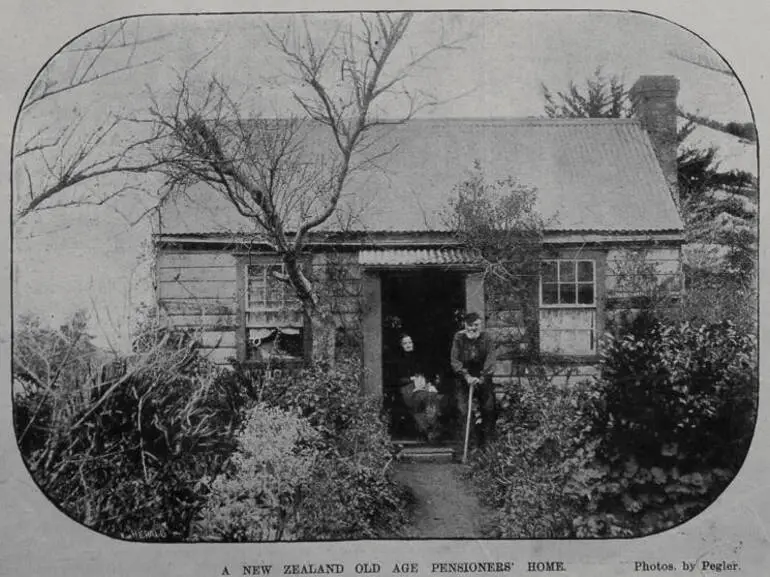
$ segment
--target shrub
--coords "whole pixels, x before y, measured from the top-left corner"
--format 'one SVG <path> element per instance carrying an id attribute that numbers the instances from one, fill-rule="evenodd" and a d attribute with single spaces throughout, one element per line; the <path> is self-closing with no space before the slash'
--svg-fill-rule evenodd
<path id="1" fill-rule="evenodd" d="M 309 422 L 329 439 L 333 438 L 349 429 L 360 417 L 362 396 L 360 391 L 361 375 L 360 362 L 354 359 L 337 363 L 333 366 L 314 364 L 295 372 L 279 374 L 265 382 L 260 396 L 266 403 L 286 409 L 297 409 Z"/>
<path id="2" fill-rule="evenodd" d="M 221 487 L 214 488 L 206 513 L 205 530 L 197 533 L 200 538 L 251 540 L 274 539 L 297 539 L 310 540 L 391 537 L 398 536 L 407 519 L 405 505 L 409 495 L 389 478 L 389 468 L 392 458 L 392 449 L 385 423 L 380 416 L 379 399 L 362 396 L 360 388 L 362 374 L 360 362 L 350 358 L 333 366 L 313 365 L 297 371 L 284 371 L 267 376 L 239 367 L 230 379 L 253 399 L 258 399 L 262 406 L 299 419 L 315 432 L 314 447 L 317 452 L 313 466 L 291 499 L 285 498 L 286 509 L 280 515 L 291 520 L 280 532 L 269 516 L 260 518 L 258 526 L 246 527 L 248 519 L 242 517 L 235 527 L 228 528 L 219 521 L 215 523 L 211 519 L 224 518 L 234 509 L 231 500 L 220 495 Z M 252 468 L 230 477 L 237 487 L 256 482 L 248 476 L 257 474 Z"/>
<path id="3" fill-rule="evenodd" d="M 67 364 L 72 355 L 47 355 L 36 364 L 60 363 L 59 377 L 45 382 L 37 372 L 15 370 L 16 389 L 14 412 L 17 437 L 24 461 L 40 489 L 70 517 L 102 533 L 128 539 L 179 540 L 186 538 L 190 523 L 205 500 L 205 488 L 198 482 L 203 475 L 215 474 L 234 447 L 233 436 L 239 420 L 228 401 L 229 393 L 215 382 L 216 370 L 199 357 L 193 340 L 148 324 L 143 330 L 134 354 L 115 358 L 110 364 L 92 367 L 81 357 L 77 370 Z M 16 366 L 34 367 L 28 356 L 32 349 L 15 349 Z M 60 330 L 55 339 L 82 345 L 82 336 Z M 92 347 L 88 351 L 93 361 L 97 351 Z"/>
<path id="4" fill-rule="evenodd" d="M 747 279 L 728 273 L 712 273 L 695 269 L 686 269 L 687 289 L 682 305 L 682 319 L 694 325 L 715 324 L 729 318 L 737 330 L 746 334 L 756 334 L 758 323 L 758 294 L 756 277 Z"/>
<path id="5" fill-rule="evenodd" d="M 643 335 L 630 333 L 610 344 L 605 353 L 602 376 L 606 384 L 604 405 L 595 417 L 596 432 L 606 441 L 603 446 L 609 459 L 631 454 L 636 455 L 642 465 L 657 462 L 663 447 L 676 448 L 677 458 L 682 466 L 726 466 L 737 471 L 748 448 L 753 430 L 757 383 L 755 369 L 754 338 L 738 333 L 730 322 L 697 327 L 686 324 L 676 325 L 650 324 Z"/>
<path id="6" fill-rule="evenodd" d="M 411 496 L 407 489 L 394 483 L 381 467 L 366 466 L 348 459 L 330 456 L 325 460 L 318 463 L 310 493 L 304 503 L 300 524 L 305 539 L 357 539 L 396 538 L 402 536 L 402 530 L 409 520 L 407 506 Z"/>
<path id="7" fill-rule="evenodd" d="M 315 465 L 320 455 L 317 443 L 319 435 L 304 418 L 259 403 L 249 414 L 244 428 L 238 436 L 238 451 L 232 455 L 227 474 L 220 474 L 211 484 L 211 495 L 195 527 L 196 538 L 212 540 L 238 541 L 289 540 L 298 536 L 303 493 L 308 490 Z"/>
<path id="8" fill-rule="evenodd" d="M 548 538 L 567 537 L 572 534 L 572 519 L 579 514 L 579 500 L 565 492 L 565 486 L 579 465 L 573 461 L 568 468 L 564 462 L 573 457 L 577 447 L 575 442 L 583 425 L 582 410 L 596 399 L 597 393 L 593 384 L 587 381 L 559 385 L 543 371 L 534 371 L 526 381 L 505 384 L 503 392 L 501 418 L 498 423 L 498 440 L 482 451 L 474 455 L 471 462 L 472 476 L 480 489 L 483 500 L 495 510 L 486 530 L 488 536 L 499 538 Z"/>
<path id="9" fill-rule="evenodd" d="M 588 514 L 577 520 L 578 534 L 589 535 L 631 532 L 636 535 L 666 528 L 685 520 L 706 507 L 726 486 L 740 467 L 750 444 L 756 415 L 757 387 L 754 337 L 740 334 L 730 322 L 697 327 L 646 322 L 643 333 L 632 331 L 608 345 L 604 359 L 601 402 L 594 406 L 591 422 L 584 432 L 582 447 L 575 457 L 577 463 L 588 464 L 570 483 L 570 493 L 584 500 Z"/>

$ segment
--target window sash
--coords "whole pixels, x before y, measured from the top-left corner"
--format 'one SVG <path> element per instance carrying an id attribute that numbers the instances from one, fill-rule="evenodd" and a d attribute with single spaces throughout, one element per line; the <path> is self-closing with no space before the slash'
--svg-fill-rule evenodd
<path id="1" fill-rule="evenodd" d="M 247 350 L 246 355 L 248 360 L 253 361 L 268 362 L 272 360 L 295 360 L 302 359 L 304 354 L 303 345 L 303 328 L 285 328 L 259 329 L 247 329 Z"/>
<path id="2" fill-rule="evenodd" d="M 597 328 L 596 309 L 587 307 L 569 307 L 570 311 L 565 307 L 545 307 L 540 309 L 539 318 L 540 352 L 559 355 L 592 355 L 596 354 L 597 341 L 596 336 Z"/>
<path id="3" fill-rule="evenodd" d="M 252 313 L 271 312 L 297 309 L 300 303 L 293 290 L 289 284 L 275 278 L 272 273 L 285 274 L 285 264 L 247 264 L 245 272 L 246 280 L 246 311 Z"/>
<path id="4" fill-rule="evenodd" d="M 590 259 L 549 259 L 542 261 L 539 288 L 539 294 L 540 306 L 544 308 L 596 308 L 596 270 L 595 261 Z M 589 293 L 591 302 L 580 302 L 581 296 L 584 301 Z M 586 280 L 588 269 L 590 265 L 590 280 Z M 557 302 L 545 302 L 553 299 Z"/>

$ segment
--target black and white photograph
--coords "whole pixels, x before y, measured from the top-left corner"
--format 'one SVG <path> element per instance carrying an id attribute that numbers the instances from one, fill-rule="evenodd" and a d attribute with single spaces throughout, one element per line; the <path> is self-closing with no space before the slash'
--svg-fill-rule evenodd
<path id="1" fill-rule="evenodd" d="M 6 462 L 15 463 L 2 487 L 22 483 L 25 497 L 7 509 L 46 529 L 42 543 L 83 540 L 87 551 L 116 547 L 125 561 L 139 546 L 161 572 L 164 547 L 174 546 L 188 569 L 161 573 L 214 575 L 411 573 L 616 575 L 680 573 L 757 575 L 768 544 L 766 512 L 754 510 L 768 463 L 754 466 L 760 410 L 759 134 L 753 106 L 768 95 L 751 93 L 741 75 L 745 62 L 732 62 L 696 31 L 655 14 L 622 10 L 480 10 L 464 10 L 231 12 L 119 13 L 62 38 L 27 76 L 10 121 L 10 293 Z M 131 575 L 141 573 L 112 560 L 98 570 Z M 19 554 L 9 557 L 8 574 L 26 574 Z M 732 514 L 720 530 L 725 501 Z"/>

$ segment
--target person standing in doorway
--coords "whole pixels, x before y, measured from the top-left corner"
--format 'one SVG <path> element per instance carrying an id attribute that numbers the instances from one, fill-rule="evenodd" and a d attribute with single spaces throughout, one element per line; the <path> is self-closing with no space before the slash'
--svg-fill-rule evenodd
<path id="1" fill-rule="evenodd" d="M 478 402 L 481 415 L 481 427 L 473 426 L 473 430 L 478 446 L 483 446 L 494 439 L 497 414 L 495 391 L 492 378 L 496 361 L 495 344 L 489 334 L 482 329 L 482 320 L 479 314 L 471 312 L 464 316 L 464 329 L 454 335 L 451 351 L 451 366 L 456 378 L 455 392 L 457 397 L 457 405 L 461 418 L 462 427 L 466 425 L 467 411 L 473 409 L 469 404 L 469 390 L 472 384 L 474 388 L 474 396 Z"/>

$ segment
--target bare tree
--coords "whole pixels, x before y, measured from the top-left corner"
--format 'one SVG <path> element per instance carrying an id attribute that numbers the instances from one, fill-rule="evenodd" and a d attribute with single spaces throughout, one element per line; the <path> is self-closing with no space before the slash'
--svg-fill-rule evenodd
<path id="1" fill-rule="evenodd" d="M 103 187 L 110 192 L 101 194 L 97 185 L 78 195 L 73 189 L 78 184 L 117 174 L 147 173 L 156 167 L 144 152 L 147 140 L 134 132 L 128 138 L 120 131 L 127 123 L 118 113 L 110 111 L 101 119 L 93 118 L 78 99 L 80 89 L 158 61 L 160 57 L 142 57 L 142 47 L 162 40 L 166 35 L 141 36 L 139 19 L 126 19 L 109 24 L 74 41 L 53 58 L 31 85 L 21 106 L 15 136 L 13 154 L 14 165 L 15 214 L 17 221 L 46 208 L 85 204 L 102 204 L 131 188 L 127 181 L 121 186 Z"/>
<path id="2" fill-rule="evenodd" d="M 375 147 L 380 127 L 403 123 L 423 107 L 437 104 L 425 94 L 411 94 L 403 84 L 411 72 L 439 50 L 459 48 L 460 41 L 442 41 L 418 54 L 411 54 L 404 65 L 392 72 L 393 52 L 400 46 L 413 15 L 361 14 L 356 23 L 339 27 L 322 42 L 306 23 L 280 30 L 267 26 L 265 30 L 269 43 L 287 62 L 295 88 L 292 95 L 300 113 L 272 119 L 258 118 L 246 111 L 217 78 L 212 78 L 203 90 L 195 90 L 187 73 L 180 78 L 174 105 L 165 111 L 157 102 L 153 108 L 158 138 L 165 138 L 167 145 L 156 158 L 165 166 L 170 189 L 183 189 L 196 181 L 206 183 L 255 224 L 255 238 L 268 244 L 283 262 L 286 273 L 279 278 L 293 287 L 313 325 L 314 358 L 333 359 L 333 334 L 329 312 L 311 278 L 303 271 L 303 254 L 309 235 L 341 210 L 340 200 L 349 175 L 390 152 Z M 384 118 L 375 107 L 380 101 L 393 98 L 405 107 L 395 118 Z"/>

